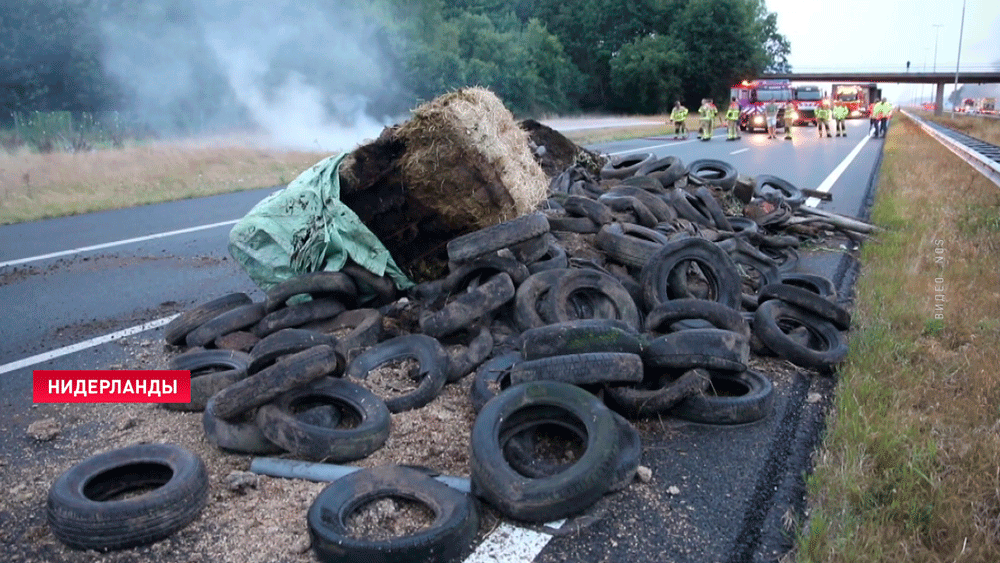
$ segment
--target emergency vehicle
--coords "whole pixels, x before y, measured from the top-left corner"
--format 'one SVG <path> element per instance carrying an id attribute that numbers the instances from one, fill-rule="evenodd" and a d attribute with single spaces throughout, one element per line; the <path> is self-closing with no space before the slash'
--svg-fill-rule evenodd
<path id="1" fill-rule="evenodd" d="M 835 105 L 845 105 L 848 109 L 848 118 L 866 118 L 870 116 L 870 106 L 881 97 L 881 91 L 875 83 L 862 83 L 860 84 L 833 84 L 831 97 Z"/>
<path id="2" fill-rule="evenodd" d="M 792 100 L 792 89 L 788 80 L 759 80 L 749 81 L 745 80 L 731 88 L 731 97 L 736 99 L 740 109 L 739 126 L 741 130 L 753 132 L 757 129 L 767 131 L 767 124 L 764 109 L 766 104 L 772 101 L 779 105 L 777 121 L 778 127 L 783 127 L 784 111 L 784 104 Z"/>
<path id="3" fill-rule="evenodd" d="M 793 120 L 793 125 L 817 125 L 816 116 L 816 112 L 823 100 L 821 92 L 818 87 L 809 85 L 792 87 L 793 103 L 796 109 L 796 116 Z"/>
<path id="4" fill-rule="evenodd" d="M 996 104 L 996 98 L 984 98 L 980 100 L 979 107 L 979 113 L 989 115 L 997 115 Z"/>

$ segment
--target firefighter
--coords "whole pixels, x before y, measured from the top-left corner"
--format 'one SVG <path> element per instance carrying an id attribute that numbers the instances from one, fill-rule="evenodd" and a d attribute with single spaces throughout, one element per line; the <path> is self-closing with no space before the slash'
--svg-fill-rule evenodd
<path id="1" fill-rule="evenodd" d="M 833 115 L 835 122 L 836 133 L 835 136 L 839 137 L 841 136 L 846 137 L 846 128 L 845 121 L 849 113 L 848 108 L 842 104 L 835 104 Z"/>
<path id="2" fill-rule="evenodd" d="M 881 108 L 878 125 L 881 135 L 884 138 L 886 134 L 887 126 L 889 120 L 892 114 L 892 106 L 884 96 L 880 101 L 882 107 Z"/>
<path id="3" fill-rule="evenodd" d="M 793 102 L 789 100 L 786 103 L 784 107 L 784 120 L 785 135 L 784 139 L 788 140 L 792 140 L 792 133 L 791 133 L 794 120 L 794 116 L 797 111 Z"/>
<path id="4" fill-rule="evenodd" d="M 674 139 L 679 139 L 682 132 L 686 140 L 688 138 L 689 134 L 686 128 L 686 119 L 689 112 L 687 108 L 681 105 L 681 103 L 678 99 L 675 104 L 671 114 L 671 120 L 673 121 L 675 128 L 675 134 Z"/>
<path id="5" fill-rule="evenodd" d="M 823 137 L 824 128 L 826 132 L 826 137 L 831 137 L 829 126 L 829 120 L 831 116 L 831 111 L 826 101 L 825 100 L 816 111 L 817 123 L 819 136 Z"/>
<path id="6" fill-rule="evenodd" d="M 714 122 L 717 112 L 716 107 L 710 98 L 706 98 L 702 100 L 702 104 L 699 109 L 700 117 L 701 140 L 706 141 L 711 140 Z"/>
<path id="7" fill-rule="evenodd" d="M 740 108 L 735 97 L 732 97 L 730 105 L 726 113 L 726 119 L 728 123 L 728 134 L 727 141 L 736 140 L 742 137 L 738 133 L 738 126 L 740 114 Z"/>

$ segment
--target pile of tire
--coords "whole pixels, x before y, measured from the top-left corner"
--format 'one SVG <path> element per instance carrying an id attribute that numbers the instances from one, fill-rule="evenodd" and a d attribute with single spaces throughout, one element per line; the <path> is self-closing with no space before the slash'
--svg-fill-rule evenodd
<path id="1" fill-rule="evenodd" d="M 202 411 L 206 436 L 223 450 L 256 454 L 283 451 L 297 458 L 342 462 L 363 458 L 382 447 L 390 432 L 391 414 L 431 403 L 444 387 L 474 373 L 470 400 L 478 413 L 470 436 L 472 492 L 511 519 L 543 522 L 578 514 L 604 495 L 627 486 L 634 476 L 642 454 L 639 436 L 628 420 L 666 415 L 706 424 L 743 424 L 763 420 L 773 411 L 773 386 L 767 375 L 749 368 L 751 354 L 777 355 L 803 367 L 828 372 L 844 359 L 850 316 L 839 304 L 830 279 L 795 272 L 799 238 L 775 232 L 773 216 L 753 219 L 727 214 L 720 203 L 732 192 L 745 188 L 732 166 L 720 161 L 698 161 L 686 166 L 676 157 L 658 159 L 642 155 L 610 161 L 599 180 L 580 168 L 571 168 L 552 180 L 549 197 L 536 212 L 453 239 L 447 245 L 449 274 L 398 295 L 391 283 L 353 265 L 339 272 L 316 272 L 293 278 L 267 290 L 264 301 L 255 303 L 245 294 L 227 295 L 185 311 L 165 327 L 166 342 L 189 349 L 171 359 L 171 368 L 192 371 L 192 402 L 170 408 Z M 416 360 L 416 390 L 393 398 L 378 397 L 356 382 L 378 367 L 402 359 Z M 540 459 L 534 447 L 550 431 L 579 444 L 580 454 L 570 462 Z M 783 180 L 764 178 L 778 190 L 758 193 L 780 211 L 801 203 L 801 192 Z M 315 539 L 333 532 L 313 529 Z"/>

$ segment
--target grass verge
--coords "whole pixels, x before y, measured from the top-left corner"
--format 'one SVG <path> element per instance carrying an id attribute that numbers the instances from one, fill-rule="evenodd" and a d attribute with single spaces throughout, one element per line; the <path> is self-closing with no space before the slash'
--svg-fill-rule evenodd
<path id="1" fill-rule="evenodd" d="M 995 145 L 1000 145 L 1000 119 L 978 115 L 956 114 L 953 118 L 948 112 L 939 117 L 933 115 L 933 112 L 917 111 L 918 115 L 924 119 L 936 122 L 971 136 Z"/>
<path id="2" fill-rule="evenodd" d="M 286 183 L 329 154 L 314 152 L 284 152 L 267 149 L 185 143 L 157 144 L 71 153 L 34 153 L 23 149 L 13 154 L 0 151 L 0 224 L 6 224 L 222 193 L 268 187 Z"/>
<path id="3" fill-rule="evenodd" d="M 1000 358 L 1000 190 L 920 130 L 911 120 L 898 116 L 886 141 L 878 195 L 871 219 L 887 229 L 877 242 L 866 243 L 862 253 L 862 274 L 858 282 L 850 356 L 840 372 L 833 413 L 823 447 L 817 453 L 815 473 L 809 478 L 810 517 L 797 542 L 796 560 L 802 562 L 1000 562 L 1000 380 L 995 374 Z"/>

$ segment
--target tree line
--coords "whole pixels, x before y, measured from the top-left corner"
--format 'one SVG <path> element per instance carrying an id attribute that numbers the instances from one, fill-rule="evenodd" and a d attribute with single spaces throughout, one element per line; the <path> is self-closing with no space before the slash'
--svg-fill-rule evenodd
<path id="1" fill-rule="evenodd" d="M 366 101 L 368 112 L 374 115 L 399 115 L 420 102 L 465 85 L 482 85 L 493 90 L 515 114 L 527 116 L 584 111 L 630 113 L 665 113 L 678 98 L 693 110 L 704 96 L 725 99 L 732 84 L 765 71 L 788 71 L 789 42 L 777 29 L 776 15 L 768 12 L 763 0 L 419 0 L 382 0 L 367 3 L 314 1 L 313 8 L 332 21 L 352 21 L 365 28 L 365 55 L 378 62 L 384 81 L 340 80 Z M 158 30 L 196 21 L 210 3 L 212 9 L 235 9 L 241 3 L 230 0 L 21 0 L 7 3 L 0 24 L 0 119 L 8 122 L 16 112 L 45 111 L 98 112 L 134 108 L 139 89 L 109 67 L 108 21 L 117 21 L 126 30 L 134 20 L 136 29 Z M 225 64 L 213 59 L 210 44 L 194 24 L 189 42 L 196 55 L 199 98 L 177 102 L 158 110 L 172 114 L 227 107 L 240 103 L 227 84 Z M 285 65 L 294 66 L 298 49 L 290 49 Z M 275 12 L 275 26 L 295 4 L 286 8 Z M 299 72 L 308 77 L 317 69 L 303 68 Z"/>

